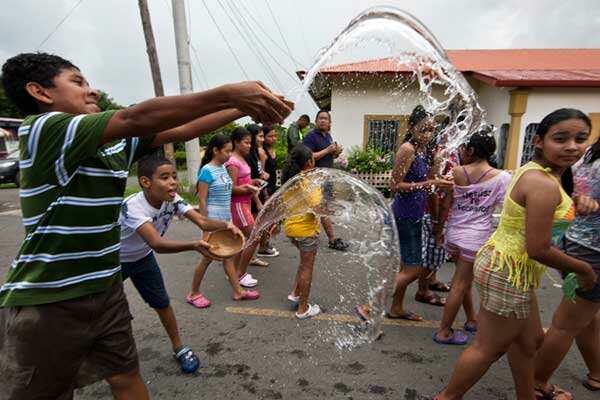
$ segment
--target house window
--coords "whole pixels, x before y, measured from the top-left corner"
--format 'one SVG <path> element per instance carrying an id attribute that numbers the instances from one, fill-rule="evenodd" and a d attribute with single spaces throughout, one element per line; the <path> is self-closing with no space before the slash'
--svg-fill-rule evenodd
<path id="1" fill-rule="evenodd" d="M 381 149 L 384 153 L 395 152 L 400 138 L 406 130 L 406 124 L 409 116 L 393 115 L 365 115 L 363 145 L 365 147 L 371 146 Z"/>
<path id="2" fill-rule="evenodd" d="M 499 168 L 503 168 L 506 157 L 506 151 L 508 139 L 510 124 L 506 123 L 500 127 L 498 136 L 497 145 L 497 151 L 496 155 L 498 166 Z"/>
<path id="3" fill-rule="evenodd" d="M 523 142 L 523 146 L 520 165 L 523 165 L 532 160 L 533 156 L 534 156 L 535 148 L 533 143 L 533 139 L 537 131 L 539 124 L 535 123 L 531 123 L 526 127 L 524 140 Z"/>

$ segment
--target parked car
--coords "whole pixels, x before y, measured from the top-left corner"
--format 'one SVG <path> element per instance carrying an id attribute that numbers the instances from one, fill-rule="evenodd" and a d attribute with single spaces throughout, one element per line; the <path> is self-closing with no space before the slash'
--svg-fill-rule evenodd
<path id="1" fill-rule="evenodd" d="M 1 160 L 0 161 L 0 183 L 14 183 L 18 186 L 20 186 L 20 176 L 19 165 L 18 150 L 16 150 L 11 153 L 9 153 L 7 157 Z"/>

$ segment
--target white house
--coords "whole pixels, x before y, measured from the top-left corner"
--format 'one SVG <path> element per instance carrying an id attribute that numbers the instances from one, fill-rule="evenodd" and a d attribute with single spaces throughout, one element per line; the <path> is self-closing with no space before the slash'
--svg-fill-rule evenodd
<path id="1" fill-rule="evenodd" d="M 530 158 L 533 151 L 531 143 L 538 122 L 549 112 L 562 107 L 578 108 L 588 114 L 593 121 L 592 140 L 598 137 L 600 130 L 600 49 L 512 49 L 508 50 L 447 50 L 450 61 L 466 78 L 478 95 L 480 104 L 486 112 L 488 122 L 498 128 L 499 156 L 505 168 L 514 168 Z M 353 146 L 366 146 L 371 142 L 396 144 L 398 139 L 406 130 L 406 122 L 411 111 L 418 102 L 418 90 L 414 83 L 402 89 L 410 80 L 411 73 L 391 58 L 331 66 L 323 68 L 311 85 L 310 94 L 319 106 L 332 111 L 332 133 L 335 139 L 347 149 Z M 442 96 L 442 91 L 439 87 L 437 95 Z M 304 74 L 301 70 L 298 74 L 302 79 Z"/>

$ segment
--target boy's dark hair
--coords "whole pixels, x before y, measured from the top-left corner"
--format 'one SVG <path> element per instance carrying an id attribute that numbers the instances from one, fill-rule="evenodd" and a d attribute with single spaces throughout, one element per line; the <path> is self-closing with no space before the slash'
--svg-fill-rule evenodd
<path id="1" fill-rule="evenodd" d="M 309 124 L 310 122 L 310 117 L 306 114 L 301 115 L 298 119 L 299 120 L 304 120 L 308 122 Z"/>
<path id="2" fill-rule="evenodd" d="M 284 167 L 282 171 L 282 183 L 284 183 L 302 170 L 306 164 L 308 162 L 312 159 L 313 155 L 312 151 L 308 147 L 302 143 L 298 143 L 291 151 L 289 154 L 288 161 Z"/>
<path id="3" fill-rule="evenodd" d="M 19 110 L 26 114 L 36 114 L 40 112 L 37 102 L 29 94 L 26 90 L 26 84 L 30 82 L 35 82 L 46 88 L 54 87 L 54 78 L 60 74 L 61 70 L 73 68 L 79 70 L 79 68 L 67 60 L 55 55 L 44 53 L 22 53 L 7 60 L 2 67 L 2 83 L 6 93 L 9 98 Z"/>
<path id="4" fill-rule="evenodd" d="M 318 111 L 315 118 L 315 121 L 318 120 L 319 117 L 321 113 L 326 113 L 328 116 L 329 121 L 331 121 L 331 116 L 329 111 L 322 109 Z"/>
<path id="5" fill-rule="evenodd" d="M 139 180 L 142 177 L 152 178 L 152 176 L 159 167 L 163 165 L 173 165 L 173 163 L 159 153 L 155 153 L 141 158 L 138 162 L 137 169 L 137 175 Z"/>

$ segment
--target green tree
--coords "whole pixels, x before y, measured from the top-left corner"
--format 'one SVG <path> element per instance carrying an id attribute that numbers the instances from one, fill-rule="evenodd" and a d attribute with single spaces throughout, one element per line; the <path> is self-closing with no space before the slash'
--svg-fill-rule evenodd
<path id="1" fill-rule="evenodd" d="M 112 110 L 117 110 L 126 108 L 126 107 L 115 102 L 113 98 L 109 96 L 105 91 L 99 90 L 99 92 L 98 105 L 101 110 L 101 111 Z"/>
<path id="2" fill-rule="evenodd" d="M 23 118 L 26 116 L 19 111 L 15 105 L 9 99 L 6 95 L 4 89 L 0 84 L 0 117 L 11 118 Z"/>

